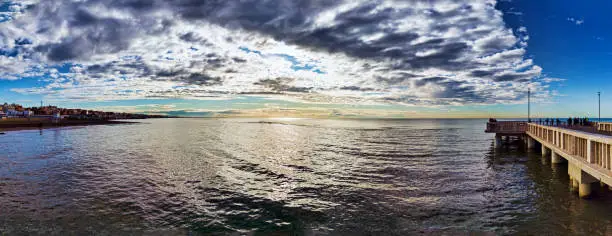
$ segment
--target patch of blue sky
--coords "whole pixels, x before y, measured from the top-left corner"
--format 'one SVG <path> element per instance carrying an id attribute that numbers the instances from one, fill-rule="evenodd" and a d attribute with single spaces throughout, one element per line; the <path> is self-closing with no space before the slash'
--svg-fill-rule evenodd
<path id="1" fill-rule="evenodd" d="M 51 81 L 44 79 L 49 77 L 48 74 L 41 76 L 37 76 L 23 77 L 17 80 L 2 80 L 0 83 L 0 102 L 7 102 L 11 103 L 14 102 L 19 103 L 30 106 L 32 104 L 26 104 L 29 102 L 22 102 L 26 100 L 31 101 L 40 101 L 44 96 L 40 94 L 24 94 L 13 91 L 15 89 L 26 89 L 34 87 L 43 87 L 48 85 Z"/>
<path id="2" fill-rule="evenodd" d="M 247 53 L 253 53 L 257 54 L 261 56 L 262 56 L 264 55 L 260 52 L 262 51 L 252 50 L 246 47 L 241 46 L 240 48 L 239 46 L 239 49 Z"/>
<path id="3" fill-rule="evenodd" d="M 16 57 L 19 53 L 19 50 L 16 49 L 18 48 L 6 49 L 0 48 L 0 56 L 12 57 Z"/>
<path id="4" fill-rule="evenodd" d="M 114 92 L 121 93 L 134 93 L 137 91 L 130 89 L 125 89 L 123 90 L 113 90 Z"/>
<path id="5" fill-rule="evenodd" d="M 4 0 L 5 1 L 0 2 L 0 23 L 9 21 L 13 19 L 12 14 L 15 12 L 12 7 L 22 5 L 16 2 Z"/>
<path id="6" fill-rule="evenodd" d="M 31 39 L 25 38 L 17 38 L 19 39 L 15 39 L 15 44 L 18 45 L 26 45 L 31 44 L 33 43 Z"/>
<path id="7" fill-rule="evenodd" d="M 4 1 L 0 2 L 0 13 L 7 12 L 12 12 L 11 10 L 11 6 L 18 5 L 18 4 L 11 1 Z"/>
<path id="8" fill-rule="evenodd" d="M 304 64 L 302 63 L 294 56 L 286 54 L 274 54 L 266 55 L 261 52 L 262 51 L 254 50 L 250 49 L 242 46 L 243 47 L 239 47 L 239 49 L 247 53 L 254 53 L 263 57 L 269 56 L 273 56 L 280 57 L 290 62 L 292 65 L 290 68 L 295 71 L 310 71 L 314 72 L 318 74 L 327 74 L 315 65 L 311 64 Z"/>
<path id="9" fill-rule="evenodd" d="M 0 14 L 0 23 L 9 21 L 13 18 L 11 16 L 1 13 Z"/>
<path id="10" fill-rule="evenodd" d="M 326 72 L 320 70 L 320 69 L 316 69 L 311 71 L 319 74 L 326 74 Z"/>
<path id="11" fill-rule="evenodd" d="M 76 65 L 72 63 L 63 63 L 65 64 L 51 66 L 50 68 L 54 68 L 55 69 L 60 73 L 69 73 L 72 67 Z"/>
<path id="12" fill-rule="evenodd" d="M 322 74 L 326 73 L 322 71 L 315 65 L 309 64 L 302 64 L 296 57 L 286 54 L 272 54 L 272 56 L 277 56 L 281 57 L 290 62 L 291 62 L 292 65 L 293 66 L 289 67 L 295 71 L 305 70 L 303 71 L 310 71 L 321 74 Z"/>

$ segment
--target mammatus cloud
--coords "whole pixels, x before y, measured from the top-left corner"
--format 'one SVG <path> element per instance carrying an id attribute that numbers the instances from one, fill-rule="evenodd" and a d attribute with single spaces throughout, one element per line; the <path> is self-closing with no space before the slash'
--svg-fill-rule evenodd
<path id="1" fill-rule="evenodd" d="M 213 1 L 180 0 L 172 1 L 150 0 L 32 0 L 12 4 L 11 18 L 0 24 L 0 78 L 9 79 L 42 76 L 45 86 L 13 90 L 24 94 L 42 94 L 50 99 L 110 100 L 144 98 L 187 98 L 218 99 L 249 95 L 272 96 L 309 102 L 338 103 L 393 103 L 413 105 L 445 105 L 515 103 L 524 99 L 529 88 L 543 98 L 553 95 L 548 85 L 556 81 L 539 79 L 542 69 L 525 57 L 528 37 L 525 27 L 514 30 L 507 28 L 494 0 L 438 1 L 421 0 L 401 1 L 388 0 L 352 1 L 329 0 Z"/>

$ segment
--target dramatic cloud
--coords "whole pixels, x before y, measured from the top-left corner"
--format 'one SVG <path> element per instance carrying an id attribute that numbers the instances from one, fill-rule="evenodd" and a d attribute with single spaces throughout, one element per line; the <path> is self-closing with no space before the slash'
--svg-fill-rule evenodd
<path id="1" fill-rule="evenodd" d="M 1 15 L 0 40 L 0 78 L 8 79 L 41 76 L 44 86 L 13 91 L 29 94 L 42 94 L 51 99 L 115 100 L 120 99 L 181 97 L 186 98 L 226 98 L 239 95 L 273 96 L 306 102 L 343 103 L 396 103 L 414 105 L 443 105 L 512 103 L 523 100 L 529 87 L 546 97 L 549 84 L 557 81 L 539 79 L 542 69 L 525 56 L 528 37 L 525 27 L 513 31 L 506 26 L 494 0 L 455 1 L 403 0 L 342 1 L 338 0 L 298 0 L 236 1 L 216 0 L 208 1 L 186 0 L 165 1 L 157 0 L 43 0 L 8 3 L 12 11 Z M 57 72 L 59 67 L 68 69 Z"/>

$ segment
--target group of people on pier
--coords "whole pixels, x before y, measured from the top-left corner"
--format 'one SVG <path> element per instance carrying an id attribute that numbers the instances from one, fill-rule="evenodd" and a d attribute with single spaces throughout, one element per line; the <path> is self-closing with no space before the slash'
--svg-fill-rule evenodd
<path id="1" fill-rule="evenodd" d="M 537 120 L 536 119 L 536 123 L 541 125 L 556 126 L 591 126 L 592 122 L 587 118 L 586 117 L 582 118 L 574 117 L 575 118 L 569 117 L 566 122 L 561 121 L 559 118 L 554 119 L 552 118 L 547 118 L 543 119 L 541 118 Z"/>

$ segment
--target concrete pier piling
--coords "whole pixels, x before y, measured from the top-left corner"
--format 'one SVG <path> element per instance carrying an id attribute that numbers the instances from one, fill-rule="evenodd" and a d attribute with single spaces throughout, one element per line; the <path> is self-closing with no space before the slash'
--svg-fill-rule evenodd
<path id="1" fill-rule="evenodd" d="M 591 195 L 592 191 L 592 185 L 589 183 L 581 183 L 579 186 L 579 197 L 584 198 L 589 197 Z"/>
<path id="2" fill-rule="evenodd" d="M 541 153 L 543 157 L 544 155 L 544 157 L 549 155 L 550 153 L 550 149 L 543 145 L 541 147 Z"/>
<path id="3" fill-rule="evenodd" d="M 570 191 L 573 192 L 577 192 L 578 190 L 578 183 L 570 174 L 569 179 L 569 183 Z"/>
<path id="4" fill-rule="evenodd" d="M 535 139 L 531 138 L 532 137 L 527 137 L 527 146 L 529 150 L 535 149 L 536 143 Z"/>
<path id="5" fill-rule="evenodd" d="M 581 167 L 576 165 L 572 163 L 568 163 L 568 174 L 572 181 L 572 187 L 578 189 L 579 197 L 584 198 L 591 196 L 592 191 L 592 184 L 599 181 L 592 176 L 581 169 Z"/>
<path id="6" fill-rule="evenodd" d="M 552 153 L 551 151 L 551 163 L 554 164 L 558 164 L 563 163 L 563 161 L 564 159 L 557 154 L 557 153 L 553 151 Z"/>
<path id="7" fill-rule="evenodd" d="M 497 135 L 495 136 L 494 147 L 497 148 L 501 148 L 502 146 L 502 137 L 501 135 Z"/>

